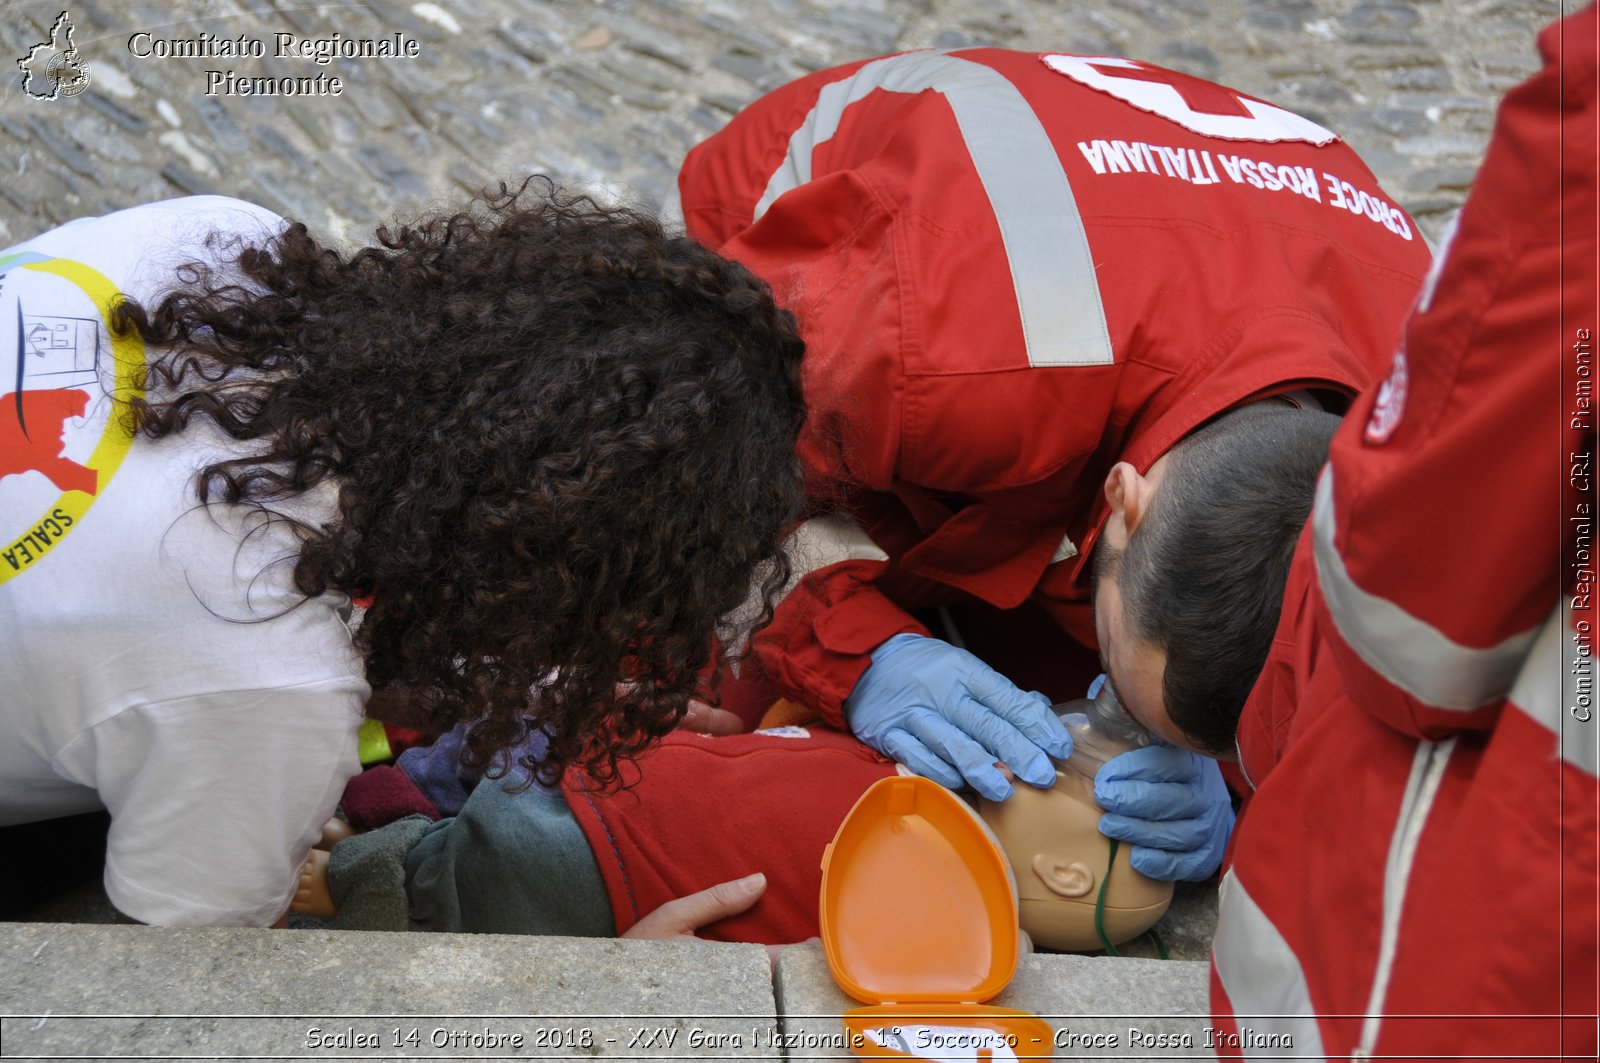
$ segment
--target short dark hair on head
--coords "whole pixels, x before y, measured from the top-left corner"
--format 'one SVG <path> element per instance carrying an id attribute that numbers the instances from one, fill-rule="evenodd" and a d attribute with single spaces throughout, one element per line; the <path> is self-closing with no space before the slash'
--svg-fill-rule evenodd
<path id="1" fill-rule="evenodd" d="M 1176 445 L 1160 487 L 1114 568 L 1132 634 L 1167 652 L 1163 689 L 1166 710 L 1175 725 L 1200 748 L 1216 753 L 1232 752 L 1240 712 L 1265 663 L 1280 615 L 1288 570 L 1297 541 L 1311 510 L 1317 478 L 1339 420 L 1334 415 L 1276 404 L 1253 404 L 1230 412 L 1206 424 Z"/>
<path id="2" fill-rule="evenodd" d="M 146 306 L 122 302 L 117 324 L 164 353 L 149 366 L 153 398 L 132 403 L 134 425 L 153 439 L 182 432 L 192 419 L 212 420 L 242 444 L 237 455 L 199 471 L 201 500 L 267 506 L 330 481 L 338 486 L 338 520 L 326 527 L 303 527 L 294 578 L 304 595 L 376 587 L 376 598 L 355 638 L 374 689 L 410 693 L 439 728 L 466 721 L 465 763 L 497 767 L 529 731 L 529 691 L 539 689 L 536 721 L 549 737 L 546 755 L 521 761 L 547 783 L 577 765 L 602 784 L 684 716 L 690 696 L 714 697 L 704 678 L 720 623 L 758 588 L 765 621 L 789 571 L 779 545 L 804 496 L 795 445 L 804 417 L 797 325 L 756 276 L 641 213 L 560 191 L 547 179 L 531 179 L 460 210 L 445 210 L 378 230 L 376 245 L 345 254 L 294 223 L 262 247 L 225 248 L 230 266 L 184 266 L 170 292 Z"/>

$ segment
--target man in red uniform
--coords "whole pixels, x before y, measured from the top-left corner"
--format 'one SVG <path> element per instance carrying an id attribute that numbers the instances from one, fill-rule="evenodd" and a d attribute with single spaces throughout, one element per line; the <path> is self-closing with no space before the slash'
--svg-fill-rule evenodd
<path id="1" fill-rule="evenodd" d="M 1597 12 L 1592 5 L 1541 35 L 1544 71 L 1506 96 L 1486 159 L 1382 387 L 1361 399 L 1337 436 L 1298 555 L 1278 639 L 1290 664 L 1263 679 L 1240 720 L 1241 764 L 1259 787 L 1239 824 L 1214 950 L 1213 992 L 1221 1051 L 1356 1058 L 1431 1056 L 1594 1058 L 1598 1015 L 1597 727 L 1595 716 L 1594 483 L 1597 274 Z"/>
<path id="2" fill-rule="evenodd" d="M 1029 695 L 974 656 L 931 634 L 908 610 L 960 602 L 1010 611 L 1031 600 L 1083 646 L 1097 643 L 1090 602 L 1091 555 L 1105 573 L 1127 568 L 1102 630 L 1128 623 L 1167 656 L 1166 685 L 1130 674 L 1131 695 L 1172 711 L 1175 737 L 1217 756 L 1232 757 L 1232 723 L 1266 657 L 1290 553 L 1333 420 L 1388 356 L 1429 259 L 1421 236 L 1334 133 L 1269 103 L 1134 60 L 976 49 L 902 54 L 819 72 L 759 100 L 688 157 L 679 180 L 690 233 L 762 275 L 803 323 L 810 418 L 801 445 L 816 514 L 793 535 L 790 553 L 801 576 L 753 647 L 766 683 L 922 774 L 1002 799 L 1011 789 L 995 762 L 1042 786 L 1069 743 L 1042 695 Z M 1215 764 L 1163 748 L 1134 755 L 1102 777 L 1110 811 L 1186 826 L 1176 833 L 1126 826 L 1136 866 L 1159 877 L 1204 877 L 1216 868 L 1231 815 Z M 1158 494 L 1172 495 L 1167 534 L 1134 533 Z M 1136 783 L 1156 783 L 1168 796 L 1135 801 Z M 1121 670 L 1114 636 L 1102 655 Z"/>

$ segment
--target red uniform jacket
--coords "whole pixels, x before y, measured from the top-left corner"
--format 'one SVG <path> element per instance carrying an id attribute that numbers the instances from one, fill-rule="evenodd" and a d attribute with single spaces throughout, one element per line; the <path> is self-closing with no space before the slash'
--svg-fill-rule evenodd
<path id="1" fill-rule="evenodd" d="M 1595 1057 L 1600 926 L 1595 633 L 1594 348 L 1599 299 L 1596 9 L 1592 6 L 1542 34 L 1545 71 L 1506 96 L 1484 166 L 1383 384 L 1356 404 L 1334 442 L 1279 634 L 1297 664 L 1263 677 L 1240 724 L 1244 767 L 1258 787 L 1236 830 L 1213 957 L 1213 1001 L 1225 1051 L 1340 1057 Z"/>
<path id="2" fill-rule="evenodd" d="M 679 180 L 689 232 L 764 276 L 802 322 L 810 418 L 800 447 L 817 513 L 843 506 L 855 519 L 808 522 L 794 541 L 802 579 L 754 647 L 776 688 L 840 722 L 840 707 L 868 663 L 865 654 L 896 632 L 921 630 L 904 609 L 969 597 L 1006 609 L 1034 597 L 1085 645 L 1093 645 L 1086 560 L 1107 512 L 1099 489 L 1114 461 L 1127 460 L 1142 470 L 1199 423 L 1239 403 L 1301 388 L 1324 391 L 1336 409 L 1386 361 L 1429 259 L 1421 236 L 1352 151 L 1319 125 L 1204 81 L 1130 60 L 976 50 L 906 53 L 816 73 L 762 98 L 689 155 Z"/>

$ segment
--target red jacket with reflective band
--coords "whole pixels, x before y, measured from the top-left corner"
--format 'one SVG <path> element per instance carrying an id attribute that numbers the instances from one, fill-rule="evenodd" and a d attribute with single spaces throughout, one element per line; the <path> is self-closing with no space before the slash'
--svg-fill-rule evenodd
<path id="1" fill-rule="evenodd" d="M 807 345 L 805 376 L 811 413 L 800 448 L 818 513 L 844 502 L 871 540 L 864 551 L 819 551 L 755 649 L 779 689 L 834 718 L 868 662 L 864 655 L 893 633 L 921 630 L 903 609 L 971 596 L 1005 609 L 1035 597 L 1080 641 L 1093 646 L 1086 561 L 1106 514 L 1100 488 L 1113 462 L 1127 460 L 1142 470 L 1199 423 L 1239 403 L 1301 388 L 1322 389 L 1336 410 L 1383 366 L 1429 261 L 1423 239 L 1351 150 L 1320 127 L 1264 103 L 1182 74 L 1127 60 L 974 49 L 897 55 L 816 73 L 762 98 L 689 155 L 679 179 L 690 234 L 753 268 L 798 315 Z"/>
<path id="2" fill-rule="evenodd" d="M 1311 1055 L 1589 1057 L 1595 1054 L 1600 896 L 1594 638 L 1594 361 L 1598 249 L 1596 9 L 1592 6 L 1541 35 L 1545 71 L 1506 95 L 1483 169 L 1382 385 L 1358 401 L 1335 439 L 1278 634 L 1295 666 L 1267 673 L 1240 721 L 1242 765 L 1258 787 L 1236 829 L 1213 960 L 1213 1003 L 1237 1051 L 1286 1050 Z"/>

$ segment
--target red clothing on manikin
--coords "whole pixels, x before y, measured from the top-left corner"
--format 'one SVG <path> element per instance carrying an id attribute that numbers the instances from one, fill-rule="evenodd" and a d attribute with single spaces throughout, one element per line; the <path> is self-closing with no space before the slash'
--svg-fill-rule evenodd
<path id="1" fill-rule="evenodd" d="M 561 785 L 569 807 L 588 840 L 605 883 L 618 935 L 665 902 L 759 871 L 766 874 L 769 886 L 751 910 L 697 931 L 708 939 L 784 944 L 817 936 L 822 854 L 853 804 L 875 781 L 896 774 L 895 765 L 853 737 L 823 727 L 790 727 L 717 737 L 676 730 L 637 762 L 638 774 L 627 791 L 598 794 L 580 771 L 569 772 Z"/>
<path id="2" fill-rule="evenodd" d="M 1296 665 L 1259 685 L 1241 720 L 1240 749 L 1257 791 L 1237 825 L 1213 956 L 1213 1004 L 1225 1054 L 1264 1052 L 1334 1057 L 1594 1058 L 1600 1002 L 1599 720 L 1595 716 L 1595 448 L 1594 357 L 1600 289 L 1597 16 L 1593 5 L 1541 34 L 1544 71 L 1506 96 L 1483 168 L 1382 386 L 1358 402 L 1336 437 L 1294 570 L 1303 579 L 1283 617 L 1280 640 L 1295 647 Z"/>
<path id="3" fill-rule="evenodd" d="M 755 643 L 756 654 L 774 687 L 841 724 L 841 706 L 869 662 L 866 653 L 897 632 L 923 630 L 904 610 L 972 598 L 1006 609 L 1034 597 L 1081 643 L 1093 645 L 1086 562 L 1107 512 L 1100 490 L 1112 463 L 1125 459 L 1142 471 L 1191 429 L 1240 402 L 1312 388 L 1336 409 L 1374 376 L 1392 348 L 1429 258 L 1421 237 L 1352 151 L 1319 125 L 1198 79 L 1133 61 L 971 49 L 898 55 L 819 72 L 763 97 L 688 156 L 679 181 L 690 234 L 761 274 L 801 322 L 810 414 L 800 447 L 816 512 L 845 507 L 857 524 L 831 518 L 804 523 L 791 550 L 804 576 Z"/>

